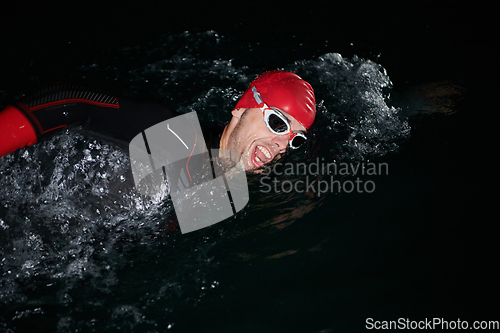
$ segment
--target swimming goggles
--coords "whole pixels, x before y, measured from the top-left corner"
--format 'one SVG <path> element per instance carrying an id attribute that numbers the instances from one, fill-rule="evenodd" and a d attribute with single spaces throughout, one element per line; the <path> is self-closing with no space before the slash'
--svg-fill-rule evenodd
<path id="1" fill-rule="evenodd" d="M 297 149 L 305 143 L 307 139 L 303 131 L 292 131 L 289 121 L 282 113 L 275 109 L 269 107 L 262 99 L 256 88 L 252 87 L 253 96 L 259 105 L 259 107 L 263 113 L 264 121 L 268 128 L 271 132 L 277 135 L 291 135 L 289 142 L 290 147 L 293 149 Z"/>

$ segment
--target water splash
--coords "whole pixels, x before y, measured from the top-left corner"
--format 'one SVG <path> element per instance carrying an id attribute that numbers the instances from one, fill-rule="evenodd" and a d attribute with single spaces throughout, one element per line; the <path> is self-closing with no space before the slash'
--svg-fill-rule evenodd
<path id="1" fill-rule="evenodd" d="M 379 157 L 397 149 L 399 143 L 409 135 L 410 129 L 407 120 L 399 117 L 400 109 L 390 105 L 390 92 L 392 88 L 392 83 L 386 71 L 381 65 L 369 60 L 361 59 L 355 56 L 351 59 L 346 59 L 337 53 L 328 53 L 315 60 L 300 61 L 287 68 L 300 74 L 314 86 L 318 102 L 319 116 L 315 126 L 316 131 L 329 140 L 327 155 L 335 154 L 337 159 L 342 158 L 361 160 Z"/>
<path id="2" fill-rule="evenodd" d="M 324 199 L 295 193 L 264 196 L 259 192 L 256 178 L 250 182 L 251 204 L 230 221 L 231 231 L 225 223 L 196 234 L 166 236 L 165 229 L 173 214 L 172 206 L 164 194 L 156 198 L 145 198 L 134 191 L 128 170 L 129 160 L 127 153 L 111 144 L 69 130 L 51 139 L 0 159 L 0 297 L 1 317 L 8 321 L 27 320 L 54 306 L 58 309 L 57 328 L 61 332 L 88 329 L 100 318 L 102 327 L 153 330 L 159 325 L 173 327 L 178 309 L 195 306 L 204 296 L 219 284 L 209 274 L 222 258 L 211 253 L 221 237 L 236 238 L 267 228 L 280 230 L 312 210 Z M 224 38 L 212 32 L 201 34 L 183 34 L 163 38 L 153 45 L 124 48 L 111 60 L 83 66 L 75 74 L 79 80 L 113 82 L 128 95 L 164 102 L 180 112 L 197 111 L 202 123 L 229 120 L 231 110 L 246 87 L 259 73 L 244 66 L 235 66 L 233 60 L 219 57 L 218 50 L 229 47 Z M 390 105 L 391 82 L 384 68 L 375 62 L 358 58 L 346 59 L 339 54 L 329 53 L 315 59 L 297 61 L 283 68 L 300 75 L 314 86 L 318 103 L 318 118 L 310 132 L 313 143 L 306 151 L 306 159 L 324 158 L 326 162 L 342 159 L 361 160 L 376 158 L 397 149 L 400 142 L 408 136 L 410 129 L 406 120 L 399 117 L 399 109 Z M 133 291 L 121 285 L 136 280 L 137 275 L 146 280 L 144 290 Z M 257 224 L 245 222 L 260 221 L 262 210 L 267 210 L 268 218 Z M 297 154 L 288 158 L 297 161 L 304 156 Z M 159 307 L 167 310 L 160 315 L 154 310 Z M 273 202 L 273 211 L 269 211 L 269 202 Z M 112 294 L 115 302 L 104 296 Z M 139 272 L 148 272 L 150 276 L 142 276 Z"/>

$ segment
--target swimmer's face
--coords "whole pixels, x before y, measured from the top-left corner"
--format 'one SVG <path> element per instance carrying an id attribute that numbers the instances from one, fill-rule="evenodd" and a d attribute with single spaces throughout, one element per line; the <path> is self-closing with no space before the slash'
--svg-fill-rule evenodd
<path id="1" fill-rule="evenodd" d="M 246 171 L 256 171 L 263 166 L 271 162 L 285 152 L 289 145 L 290 135 L 278 135 L 271 132 L 264 122 L 262 111 L 258 108 L 253 108 L 249 109 L 237 109 L 232 111 L 233 118 L 231 122 L 236 122 L 227 142 L 227 148 L 236 150 L 241 154 Z M 280 110 L 289 121 L 292 131 L 302 131 L 306 132 L 306 128 L 290 115 Z"/>

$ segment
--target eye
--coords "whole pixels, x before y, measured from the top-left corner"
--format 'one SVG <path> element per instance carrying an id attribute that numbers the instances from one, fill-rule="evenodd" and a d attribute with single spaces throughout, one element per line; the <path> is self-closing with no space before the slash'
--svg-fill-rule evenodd
<path id="1" fill-rule="evenodd" d="M 298 148 L 306 142 L 306 139 L 303 137 L 298 135 L 294 137 L 292 141 L 293 146 Z"/>
<path id="2" fill-rule="evenodd" d="M 269 117 L 269 124 L 271 128 L 277 132 L 286 132 L 287 130 L 287 125 L 284 121 L 284 120 L 274 114 L 271 114 Z"/>

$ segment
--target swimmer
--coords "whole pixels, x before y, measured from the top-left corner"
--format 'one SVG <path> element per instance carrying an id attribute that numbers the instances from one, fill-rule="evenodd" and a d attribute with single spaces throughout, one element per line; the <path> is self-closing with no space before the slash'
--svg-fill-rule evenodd
<path id="1" fill-rule="evenodd" d="M 179 115 L 159 104 L 139 102 L 109 94 L 96 89 L 89 89 L 66 83 L 57 83 L 41 89 L 21 102 L 6 107 L 0 114 L 0 157 L 46 139 L 69 126 L 82 126 L 87 131 L 97 136 L 120 143 L 129 143 L 137 134 L 158 123 Z M 250 172 L 258 170 L 280 157 L 288 149 L 296 149 L 306 142 L 308 130 L 314 121 L 316 110 L 314 91 L 310 85 L 296 74 L 284 71 L 268 71 L 256 78 L 250 85 L 231 112 L 232 117 L 228 123 L 222 126 L 209 126 L 203 130 L 203 135 L 209 148 L 232 149 L 241 154 L 246 171 Z"/>

